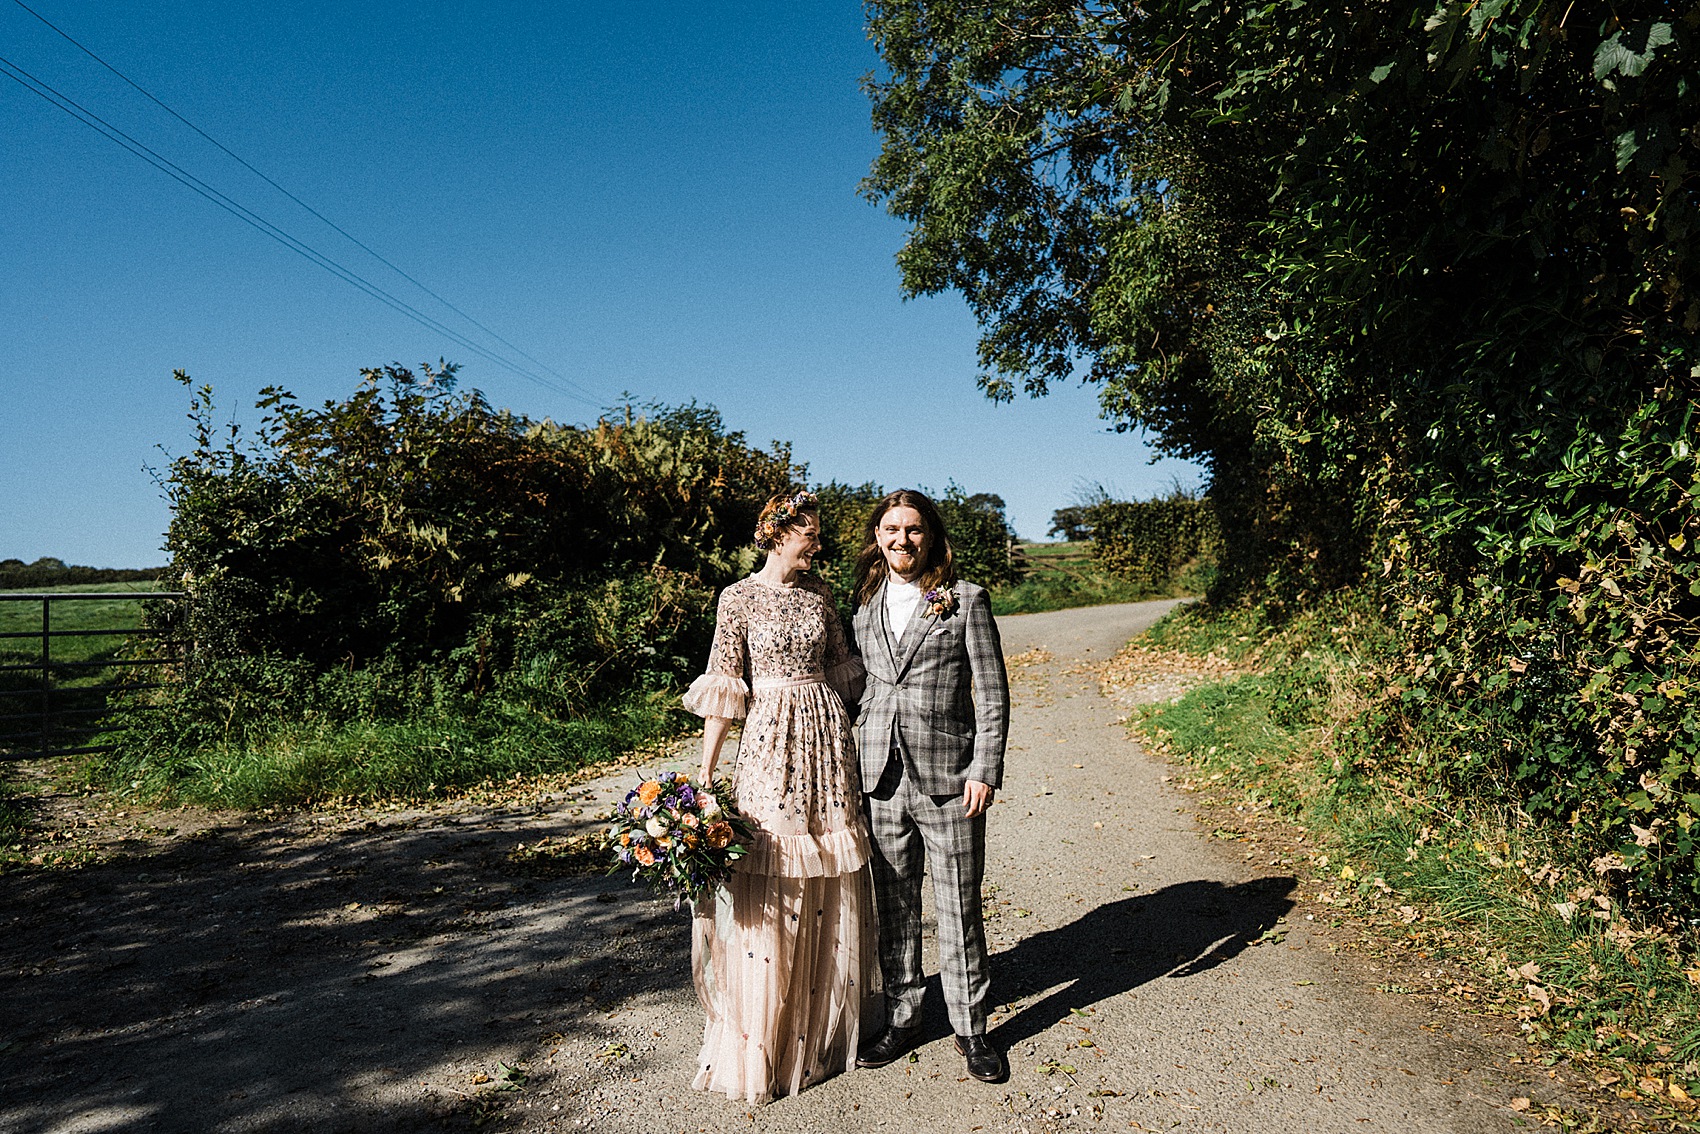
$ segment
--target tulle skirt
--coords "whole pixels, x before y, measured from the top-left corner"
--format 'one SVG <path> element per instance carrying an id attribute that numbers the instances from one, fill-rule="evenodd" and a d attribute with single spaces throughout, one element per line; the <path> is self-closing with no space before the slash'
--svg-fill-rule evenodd
<path id="1" fill-rule="evenodd" d="M 693 968 L 707 1019 L 694 1087 L 757 1103 L 793 1093 L 853 1067 L 867 1016 L 881 1011 L 877 972 L 877 936 L 869 868 L 865 866 L 847 875 L 806 878 L 739 873 L 712 906 L 694 917 Z"/>
<path id="2" fill-rule="evenodd" d="M 821 683 L 756 690 L 745 726 L 735 781 L 740 808 L 758 825 L 757 842 L 724 888 L 693 917 L 693 975 L 707 1019 L 694 1087 L 753 1102 L 790 1094 L 854 1067 L 859 1041 L 884 1005 L 879 994 L 877 924 L 869 864 L 870 842 L 860 813 L 860 788 L 849 724 L 838 695 Z"/>

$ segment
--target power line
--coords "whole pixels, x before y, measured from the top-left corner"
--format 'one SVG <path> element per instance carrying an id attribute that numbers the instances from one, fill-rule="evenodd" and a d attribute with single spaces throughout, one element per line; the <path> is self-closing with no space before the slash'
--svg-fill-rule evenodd
<path id="1" fill-rule="evenodd" d="M 222 193 L 7 59 L 0 57 L 1 73 L 254 228 L 398 312 L 501 367 L 559 393 L 594 404 L 576 392 L 560 386 L 492 352 L 353 272 Z"/>
<path id="2" fill-rule="evenodd" d="M 21 0 L 12 0 L 16 5 L 239 164 L 335 231 L 425 293 L 523 358 L 537 365 L 557 379 L 588 394 L 592 392 L 523 350 L 404 270 L 330 219 L 201 128 Z"/>
<path id="3" fill-rule="evenodd" d="M 382 262 L 512 350 L 560 379 L 554 382 L 491 351 L 388 292 L 250 210 L 7 59 L 0 57 L 1 73 L 269 237 L 407 317 L 506 370 L 598 409 L 601 405 L 587 389 L 554 371 L 460 310 L 360 242 L 234 154 L 229 155 Z M 165 106 L 165 108 L 227 153 L 231 152 Z M 20 3 L 30 14 L 47 21 Z"/>

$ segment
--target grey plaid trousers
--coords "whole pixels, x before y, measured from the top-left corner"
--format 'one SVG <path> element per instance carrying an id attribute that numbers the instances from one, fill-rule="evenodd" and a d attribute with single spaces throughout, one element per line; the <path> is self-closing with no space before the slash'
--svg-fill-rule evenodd
<path id="1" fill-rule="evenodd" d="M 986 591 L 970 582 L 957 582 L 958 608 L 941 616 L 923 602 L 895 639 L 885 617 L 883 588 L 855 614 L 853 625 L 869 676 L 858 719 L 862 775 L 873 847 L 873 870 L 880 918 L 881 964 L 891 1025 L 917 1025 L 925 986 L 921 954 L 921 892 L 923 869 L 933 876 L 942 984 L 953 1029 L 960 1035 L 984 1034 L 991 987 L 980 896 L 985 864 L 985 815 L 968 820 L 962 799 L 965 780 L 1000 786 L 1009 715 L 1007 680 L 999 637 Z"/>
<path id="2" fill-rule="evenodd" d="M 959 1036 L 985 1033 L 990 986 L 982 908 L 982 884 L 985 862 L 985 814 L 967 819 L 961 794 L 935 796 L 922 793 L 895 752 L 880 781 L 865 797 L 873 846 L 872 866 L 880 921 L 880 959 L 891 1026 L 904 1027 L 919 1025 L 925 984 L 922 960 L 921 923 L 923 856 L 933 884 L 941 982 L 952 1028 Z"/>

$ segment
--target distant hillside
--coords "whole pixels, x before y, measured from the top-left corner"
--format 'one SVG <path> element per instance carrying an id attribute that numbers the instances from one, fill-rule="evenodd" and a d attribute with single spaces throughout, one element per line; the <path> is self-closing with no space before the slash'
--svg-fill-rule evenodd
<path id="1" fill-rule="evenodd" d="M 161 574 L 165 568 L 102 568 L 68 565 L 58 558 L 44 557 L 27 564 L 16 558 L 0 559 L 0 590 L 23 587 L 132 582 L 152 580 Z"/>

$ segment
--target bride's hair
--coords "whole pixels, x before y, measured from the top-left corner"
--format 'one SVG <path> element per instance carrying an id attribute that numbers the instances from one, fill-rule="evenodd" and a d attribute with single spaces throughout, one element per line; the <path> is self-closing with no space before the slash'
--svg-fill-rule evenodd
<path id="1" fill-rule="evenodd" d="M 866 605 L 886 579 L 888 567 L 877 537 L 879 525 L 885 514 L 896 507 L 912 507 L 920 516 L 927 531 L 927 554 L 919 579 L 923 592 L 954 585 L 957 580 L 953 553 L 942 518 L 935 504 L 925 495 L 915 490 L 900 489 L 887 494 L 875 505 L 865 528 L 864 546 L 856 562 L 857 584 L 854 599 L 857 608 Z"/>
<path id="2" fill-rule="evenodd" d="M 754 535 L 754 544 L 763 551 L 773 549 L 788 531 L 797 526 L 805 515 L 813 515 L 819 520 L 819 501 L 814 494 L 806 490 L 791 489 L 770 498 L 760 511 Z"/>

